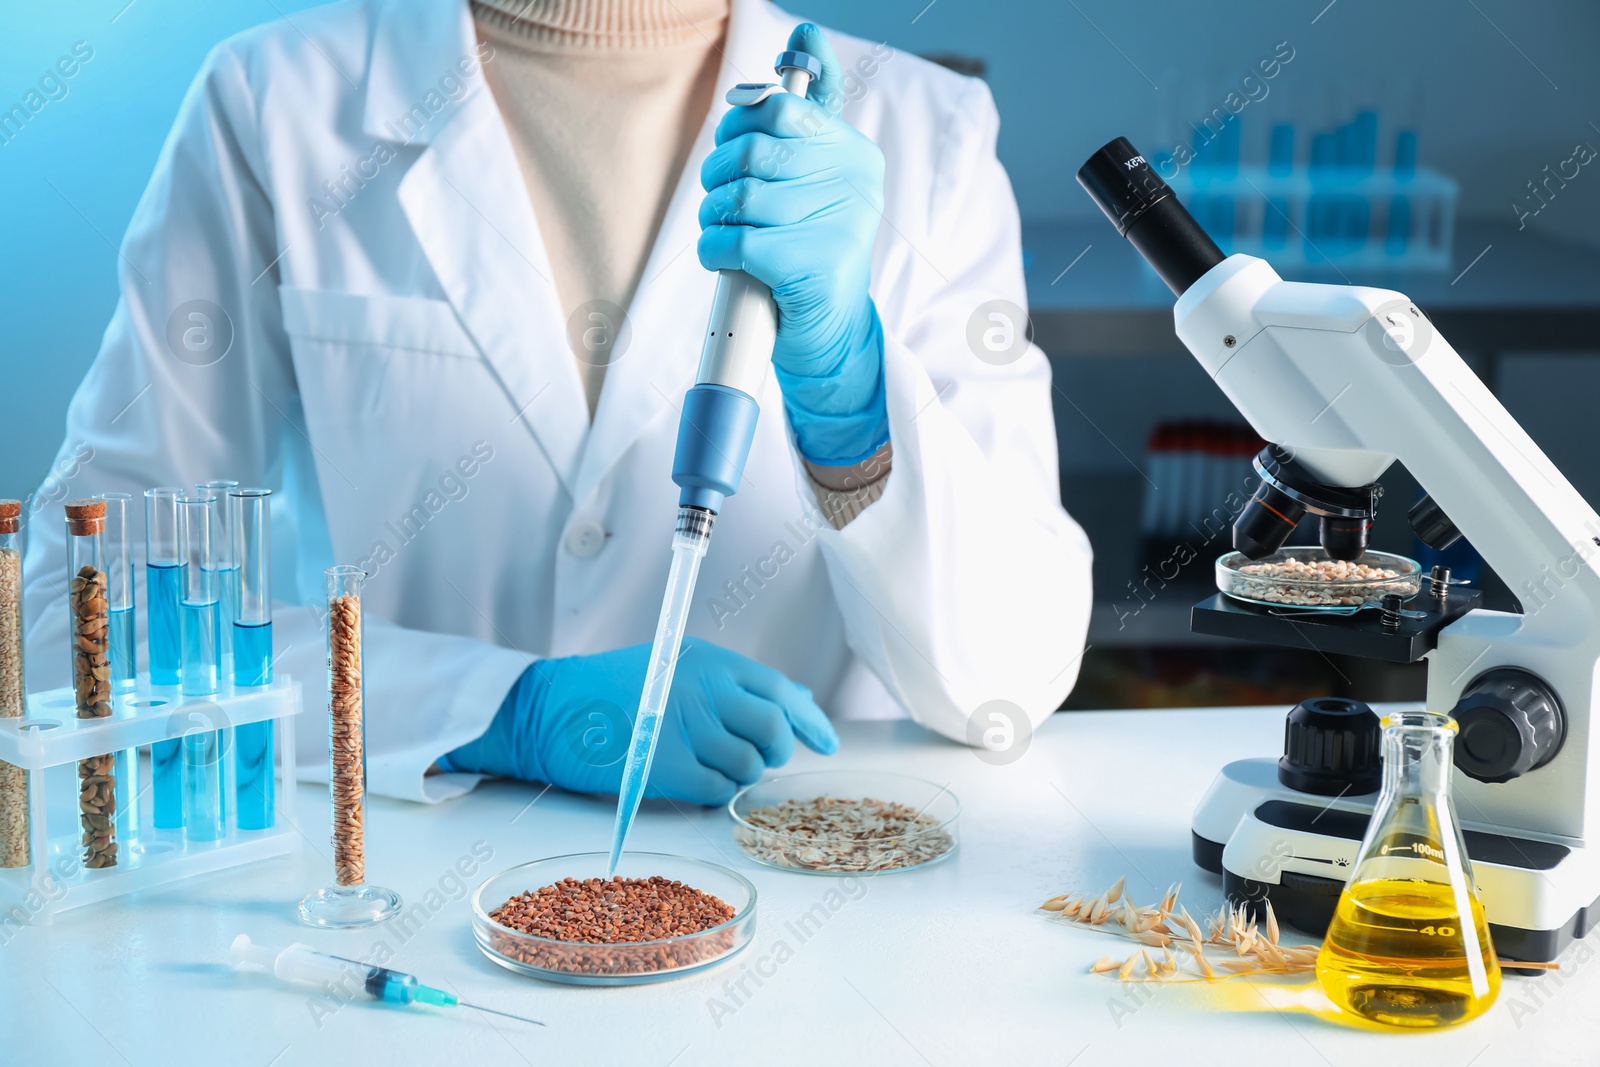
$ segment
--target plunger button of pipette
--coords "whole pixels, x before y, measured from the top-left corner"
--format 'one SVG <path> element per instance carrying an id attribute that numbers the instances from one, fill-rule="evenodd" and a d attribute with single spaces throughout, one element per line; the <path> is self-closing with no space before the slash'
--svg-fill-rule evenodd
<path id="1" fill-rule="evenodd" d="M 774 66 L 775 72 L 781 76 L 789 69 L 796 69 L 804 71 L 814 80 L 821 77 L 822 71 L 822 63 L 814 56 L 805 52 L 794 50 L 786 50 L 778 55 Z"/>

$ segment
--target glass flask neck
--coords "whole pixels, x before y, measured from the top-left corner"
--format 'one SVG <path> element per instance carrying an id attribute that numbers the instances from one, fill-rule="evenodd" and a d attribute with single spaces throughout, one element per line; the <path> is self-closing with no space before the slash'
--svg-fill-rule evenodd
<path id="1" fill-rule="evenodd" d="M 1448 795 L 1453 763 L 1453 744 L 1457 730 L 1455 721 L 1446 716 L 1419 712 L 1409 712 L 1387 716 L 1382 720 L 1383 770 L 1382 792 L 1387 796 L 1438 797 Z"/>

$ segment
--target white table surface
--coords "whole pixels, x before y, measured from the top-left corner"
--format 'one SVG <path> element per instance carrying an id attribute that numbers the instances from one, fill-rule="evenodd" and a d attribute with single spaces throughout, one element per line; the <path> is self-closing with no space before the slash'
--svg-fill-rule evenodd
<path id="1" fill-rule="evenodd" d="M 827 921 L 803 942 L 786 925 L 842 887 L 840 881 L 757 867 L 734 848 L 725 812 L 655 804 L 641 816 L 633 846 L 720 861 L 745 873 L 760 891 L 757 939 L 742 955 L 704 974 L 636 988 L 582 988 L 542 983 L 507 973 L 481 956 L 472 939 L 466 895 L 434 897 L 440 908 L 405 939 L 392 924 L 358 932 L 311 931 L 295 922 L 294 902 L 328 876 L 325 790 L 302 785 L 298 797 L 305 847 L 298 857 L 268 861 L 69 913 L 52 926 L 26 928 L 0 947 L 0 1063 L 21 1065 L 75 1063 L 296 1065 L 373 1063 L 681 1065 L 711 1063 L 1036 1064 L 1406 1064 L 1593 1063 L 1600 1037 L 1600 943 L 1573 946 L 1562 977 L 1508 978 L 1492 1012 L 1464 1028 L 1424 1034 L 1373 1034 L 1334 1024 L 1311 1010 L 1315 985 L 1125 986 L 1085 972 L 1092 961 L 1126 943 L 1049 922 L 1033 909 L 1063 890 L 1101 890 L 1123 873 L 1137 902 L 1149 903 L 1177 879 L 1192 912 L 1220 904 L 1220 881 L 1192 866 L 1188 816 L 1222 762 L 1275 751 L 1281 743 L 1282 708 L 1056 714 L 1017 763 L 999 768 L 906 722 L 844 724 L 839 756 L 799 756 L 792 766 L 892 769 L 949 784 L 964 803 L 959 852 L 941 866 L 859 882 L 854 900 L 834 896 Z M 421 902 L 481 840 L 494 852 L 472 883 L 524 859 L 606 848 L 613 812 L 609 804 L 517 783 L 492 783 L 461 799 L 432 808 L 378 800 L 369 814 L 368 868 L 373 880 Z M 307 991 L 228 971 L 222 960 L 238 932 L 270 945 L 298 940 L 352 958 L 386 946 L 393 965 L 476 1002 L 545 1019 L 543 1030 L 462 1010 L 401 1009 L 359 1000 L 319 1018 Z"/>

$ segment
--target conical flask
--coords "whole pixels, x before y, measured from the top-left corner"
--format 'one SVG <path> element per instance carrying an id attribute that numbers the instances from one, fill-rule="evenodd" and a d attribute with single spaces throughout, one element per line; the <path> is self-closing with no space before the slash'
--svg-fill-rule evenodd
<path id="1" fill-rule="evenodd" d="M 1326 995 L 1343 1010 L 1383 1024 L 1413 1028 L 1439 1027 L 1467 1021 L 1488 1009 L 1498 993 L 1501 975 L 1449 792 L 1456 722 L 1445 715 L 1408 711 L 1383 718 L 1383 784 L 1369 827 L 1317 959 L 1317 978 Z"/>

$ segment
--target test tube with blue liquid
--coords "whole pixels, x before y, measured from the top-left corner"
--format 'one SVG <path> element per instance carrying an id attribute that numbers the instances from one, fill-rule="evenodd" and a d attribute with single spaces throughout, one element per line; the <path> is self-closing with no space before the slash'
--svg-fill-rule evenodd
<path id="1" fill-rule="evenodd" d="M 219 479 L 196 484 L 194 495 L 212 497 L 216 504 L 213 514 L 213 545 L 216 562 L 218 602 L 217 621 L 218 660 L 221 666 L 220 679 L 225 682 L 231 680 L 233 623 L 238 613 L 239 589 L 239 563 L 230 529 L 230 515 L 226 494 L 240 484 L 233 480 Z M 222 801 L 225 820 L 231 787 L 231 777 L 228 764 L 224 763 Z M 220 750 L 225 753 L 233 750 L 234 731 L 229 727 L 220 731 Z"/>
<path id="2" fill-rule="evenodd" d="M 230 488 L 225 496 L 233 558 L 237 563 L 237 610 L 231 624 L 233 685 L 237 688 L 264 686 L 272 681 L 272 637 L 270 560 L 270 489 Z M 265 720 L 234 727 L 236 782 L 236 820 L 239 830 L 265 830 L 274 826 L 274 723 Z"/>
<path id="3" fill-rule="evenodd" d="M 149 677 L 152 687 L 176 687 L 180 683 L 182 656 L 180 625 L 180 600 L 184 566 L 179 541 L 179 502 L 184 490 L 174 487 L 159 487 L 145 491 L 146 545 L 146 627 Z M 151 744 L 151 797 L 153 826 L 158 829 L 177 829 L 183 827 L 182 741 L 175 739 Z"/>
<path id="4" fill-rule="evenodd" d="M 107 505 L 103 538 L 107 585 L 109 649 L 113 698 L 117 714 L 125 714 L 136 683 L 137 667 L 134 610 L 134 590 L 129 515 L 133 497 L 126 493 L 102 493 L 97 497 Z M 118 840 L 130 848 L 138 835 L 141 790 L 139 751 L 136 747 L 116 752 L 117 803 L 115 817 Z"/>
<path id="5" fill-rule="evenodd" d="M 193 698 L 214 696 L 218 689 L 221 670 L 218 629 L 219 587 L 215 540 L 218 503 L 214 496 L 182 496 L 178 502 L 180 517 L 180 543 L 184 560 L 180 604 L 180 632 L 182 652 L 181 691 L 187 705 Z M 222 790 L 222 736 L 218 730 L 200 728 L 181 737 L 183 818 L 186 839 L 193 841 L 221 840 L 226 829 Z"/>
<path id="6" fill-rule="evenodd" d="M 240 484 L 233 480 L 213 480 L 196 484 L 196 495 L 212 495 L 219 501 L 219 510 L 215 517 L 219 525 L 216 531 L 216 549 L 219 599 L 219 645 L 224 671 L 230 670 L 231 648 L 233 625 L 238 611 L 240 566 L 231 532 L 231 515 L 227 502 L 227 494 Z"/>

